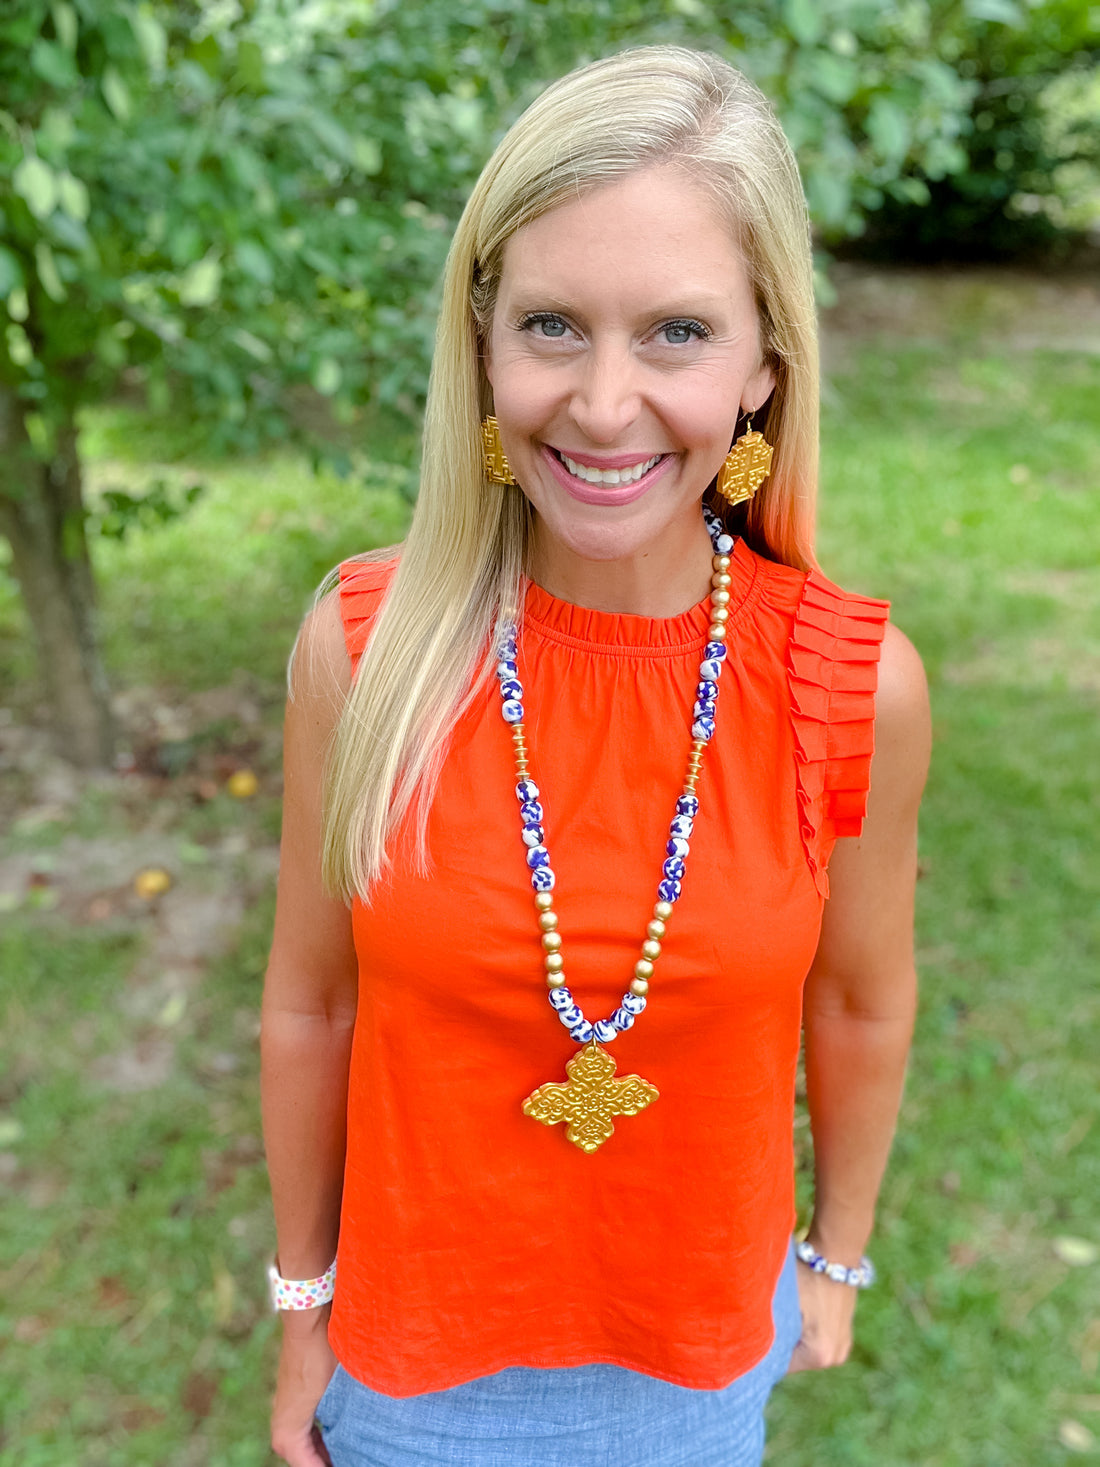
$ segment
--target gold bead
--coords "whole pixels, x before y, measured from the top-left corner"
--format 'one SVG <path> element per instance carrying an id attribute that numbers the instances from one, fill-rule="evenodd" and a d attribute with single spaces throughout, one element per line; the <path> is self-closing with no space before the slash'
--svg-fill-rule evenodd
<path id="1" fill-rule="evenodd" d="M 717 555 L 713 557 L 713 567 L 716 572 L 724 573 L 729 571 L 730 565 L 730 556 L 724 555 Z"/>
<path id="2" fill-rule="evenodd" d="M 659 919 L 655 919 L 650 921 L 647 927 L 647 936 L 653 939 L 660 939 L 665 935 L 666 929 L 666 925 L 664 921 Z"/>
<path id="3" fill-rule="evenodd" d="M 722 572 L 715 572 L 712 576 L 711 582 L 713 587 L 720 588 L 728 588 L 732 583 L 732 578 L 728 573 Z"/>
<path id="4" fill-rule="evenodd" d="M 545 931 L 542 937 L 542 945 L 547 952 L 556 952 L 562 947 L 562 938 L 556 931 Z"/>
<path id="5" fill-rule="evenodd" d="M 637 980 L 648 980 L 652 975 L 654 971 L 654 964 L 646 959 L 640 959 L 635 965 L 635 975 Z"/>
<path id="6" fill-rule="evenodd" d="M 561 972 L 564 966 L 564 961 L 560 953 L 556 952 L 552 952 L 547 954 L 544 960 L 544 964 L 548 973 L 557 973 Z"/>
<path id="7" fill-rule="evenodd" d="M 730 592 L 721 588 L 712 590 L 710 599 L 713 605 L 722 607 L 727 606 L 730 600 Z"/>
<path id="8" fill-rule="evenodd" d="M 673 911 L 673 904 L 664 900 L 659 900 L 655 905 L 654 910 L 654 914 L 657 919 L 666 922 L 670 919 Z"/>
<path id="9" fill-rule="evenodd" d="M 642 945 L 642 951 L 645 958 L 652 961 L 657 959 L 661 953 L 661 946 L 660 942 L 653 939 L 647 939 Z"/>
<path id="10" fill-rule="evenodd" d="M 552 910 L 553 902 L 553 898 L 551 892 L 537 892 L 534 897 L 536 908 L 541 912 L 548 912 Z"/>
<path id="11" fill-rule="evenodd" d="M 729 618 L 729 611 L 725 606 L 717 605 L 711 610 L 711 621 L 714 623 L 720 623 L 724 624 Z"/>
<path id="12" fill-rule="evenodd" d="M 708 628 L 708 640 L 713 641 L 723 641 L 726 631 L 725 625 L 721 623 L 712 623 Z"/>
<path id="13" fill-rule="evenodd" d="M 556 989 L 564 986 L 566 981 L 564 972 L 547 973 L 546 982 L 549 989 Z"/>
<path id="14" fill-rule="evenodd" d="M 552 932 L 557 928 L 559 920 L 557 914 L 552 911 L 548 910 L 541 913 L 539 919 L 540 928 L 545 932 Z"/>
<path id="15" fill-rule="evenodd" d="M 631 993 L 642 998 L 648 993 L 649 987 L 649 982 L 643 977 L 637 977 L 629 984 Z"/>

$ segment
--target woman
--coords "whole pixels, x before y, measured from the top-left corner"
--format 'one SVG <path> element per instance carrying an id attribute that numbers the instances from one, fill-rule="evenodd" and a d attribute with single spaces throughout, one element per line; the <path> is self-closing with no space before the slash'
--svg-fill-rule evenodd
<path id="1" fill-rule="evenodd" d="M 277 1305 L 287 1308 L 271 1439 L 286 1462 L 528 1464 L 758 1463 L 767 1393 L 784 1371 L 842 1363 L 898 1103 L 915 1001 L 911 935 L 917 810 L 927 760 L 928 720 L 921 664 L 880 603 L 845 594 L 811 568 L 817 429 L 816 339 L 807 223 L 796 165 L 764 98 L 724 62 L 683 50 L 649 47 L 594 64 L 550 88 L 503 139 L 474 191 L 450 251 L 426 420 L 422 490 L 406 544 L 341 566 L 339 591 L 320 601 L 299 639 L 287 717 L 283 863 L 263 1022 L 264 1112 L 278 1235 Z M 795 1264 L 791 1123 L 800 1023 L 804 1025 L 816 1176 L 814 1219 Z"/>

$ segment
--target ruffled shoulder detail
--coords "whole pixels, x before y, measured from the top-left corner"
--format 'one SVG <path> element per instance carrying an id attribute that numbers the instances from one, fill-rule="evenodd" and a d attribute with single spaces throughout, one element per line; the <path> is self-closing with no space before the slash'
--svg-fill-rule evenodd
<path id="1" fill-rule="evenodd" d="M 352 559 L 341 563 L 338 569 L 340 606 L 346 644 L 354 672 L 369 639 L 370 630 L 397 568 L 397 558 L 392 560 L 364 562 Z"/>
<path id="2" fill-rule="evenodd" d="M 890 603 L 845 592 L 814 570 L 807 575 L 796 612 L 789 649 L 788 672 L 796 755 L 798 800 L 802 842 L 820 895 L 828 897 L 827 864 L 837 837 L 858 836 L 865 814 L 874 741 L 874 702 L 881 648 Z"/>

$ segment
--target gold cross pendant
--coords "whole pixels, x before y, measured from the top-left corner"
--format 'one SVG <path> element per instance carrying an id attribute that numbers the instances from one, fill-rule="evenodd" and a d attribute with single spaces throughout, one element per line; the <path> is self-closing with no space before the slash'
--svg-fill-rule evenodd
<path id="1" fill-rule="evenodd" d="M 657 1089 L 636 1074 L 615 1079 L 616 1061 L 595 1041 L 579 1051 L 566 1065 L 568 1083 L 547 1083 L 537 1088 L 523 1103 L 523 1113 L 546 1125 L 567 1122 L 566 1138 L 588 1154 L 594 1153 L 614 1132 L 613 1117 L 635 1115 L 660 1097 Z"/>

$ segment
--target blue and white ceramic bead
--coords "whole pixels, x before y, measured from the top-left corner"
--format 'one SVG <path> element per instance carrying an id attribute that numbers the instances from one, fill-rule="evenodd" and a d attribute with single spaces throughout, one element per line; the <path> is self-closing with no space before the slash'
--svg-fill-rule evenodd
<path id="1" fill-rule="evenodd" d="M 549 990 L 548 1000 L 578 1045 L 596 1040 L 606 1044 L 631 1027 L 646 1005 L 646 996 L 627 990 L 619 1007 L 606 1019 L 590 1024 L 565 984 Z M 534 890 L 541 893 L 552 891 L 555 880 L 544 841 L 543 812 L 536 783 L 523 775 L 516 781 L 515 790 L 520 806 L 522 840 Z M 662 902 L 675 903 L 681 893 L 694 819 L 699 809 L 699 798 L 690 792 L 679 795 L 670 828 L 657 896 Z M 724 641 L 708 641 L 699 668 L 691 725 L 692 739 L 705 743 L 713 736 L 720 676 L 727 653 Z M 504 721 L 511 726 L 525 722 L 522 684 L 518 677 L 518 651 L 515 627 L 504 627 L 497 648 L 497 673 Z M 729 555 L 735 544 L 714 514 L 704 505 L 703 515 L 716 555 Z"/>

